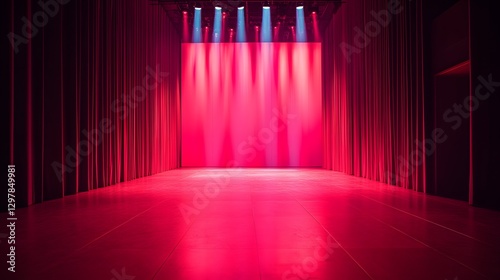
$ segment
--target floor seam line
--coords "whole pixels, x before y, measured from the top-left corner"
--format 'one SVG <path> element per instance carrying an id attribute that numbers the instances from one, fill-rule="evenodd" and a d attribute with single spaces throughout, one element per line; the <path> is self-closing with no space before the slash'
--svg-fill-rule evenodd
<path id="1" fill-rule="evenodd" d="M 440 224 L 424 218 L 419 216 L 403 210 L 385 203 L 366 196 L 364 195 L 360 195 L 360 196 L 370 200 L 396 210 L 400 212 L 429 223 L 442 228 L 471 239 L 488 246 L 493 246 L 493 245 L 483 241 L 475 238 L 466 234 L 450 228 Z"/>
<path id="2" fill-rule="evenodd" d="M 457 260 L 448 255 L 441 251 L 420 240 L 397 228 L 377 218 L 371 215 L 369 216 L 373 218 L 373 219 L 385 225 L 415 241 L 438 253 L 443 256 L 457 263 L 470 270 L 487 279 L 489 278 L 476 270 Z M 360 210 L 353 206 L 351 206 L 359 212 L 361 212 Z"/>
<path id="3" fill-rule="evenodd" d="M 256 246 L 257 254 L 257 261 L 259 273 L 259 279 L 262 279 L 262 275 L 260 262 L 259 253 L 259 247 L 257 237 L 257 232 L 255 216 L 254 214 L 253 199 L 251 199 L 252 221 L 253 219 L 254 230 Z"/>
<path id="4" fill-rule="evenodd" d="M 298 200 L 294 198 L 297 203 L 302 207 L 303 207 L 306 212 L 324 229 L 327 233 L 338 245 L 349 257 L 370 279 L 374 280 L 374 279 L 354 258 L 338 241 L 315 217 L 301 204 Z"/>
<path id="5" fill-rule="evenodd" d="M 158 273 L 159 273 L 166 263 L 170 258 L 178 247 L 181 242 L 187 234 L 188 232 L 191 228 L 194 223 L 194 222 L 189 225 L 189 226 L 181 237 L 177 243 L 165 259 L 155 273 L 151 279 L 155 279 Z"/>

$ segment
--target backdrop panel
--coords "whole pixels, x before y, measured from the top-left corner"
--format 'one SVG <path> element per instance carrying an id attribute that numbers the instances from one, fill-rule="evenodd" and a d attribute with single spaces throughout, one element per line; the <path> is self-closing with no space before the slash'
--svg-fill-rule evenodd
<path id="1" fill-rule="evenodd" d="M 182 166 L 188 167 L 201 166 L 224 167 L 230 165 L 253 167 L 314 167 L 322 167 L 322 126 L 321 43 L 223 43 L 221 44 L 182 44 L 182 102 Z"/>

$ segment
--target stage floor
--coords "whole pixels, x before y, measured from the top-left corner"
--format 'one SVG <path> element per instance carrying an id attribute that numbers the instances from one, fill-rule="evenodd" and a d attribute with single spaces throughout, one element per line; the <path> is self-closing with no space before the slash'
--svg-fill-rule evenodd
<path id="1" fill-rule="evenodd" d="M 318 169 L 179 169 L 97 190 L 79 194 L 17 210 L 16 237 L 16 278 L 11 279 L 113 279 L 117 280 L 164 279 L 437 279 L 500 279 L 500 212 L 470 207 L 464 202 L 431 196 L 335 172 Z M 6 239 L 1 238 L 2 255 L 5 260 Z M 6 274 L 6 263 L 2 262 L 2 274 Z"/>

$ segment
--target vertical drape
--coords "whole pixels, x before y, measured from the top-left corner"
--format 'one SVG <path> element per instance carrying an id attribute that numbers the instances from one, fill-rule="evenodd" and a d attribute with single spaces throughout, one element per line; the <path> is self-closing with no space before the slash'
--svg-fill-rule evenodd
<path id="1" fill-rule="evenodd" d="M 421 191 L 425 191 L 425 158 L 416 141 L 424 141 L 423 102 L 423 69 L 421 29 L 421 2 L 415 1 L 354 0 L 344 4 L 334 16 L 323 37 L 324 121 L 324 168 L 338 171 Z"/>
<path id="2" fill-rule="evenodd" d="M 9 125 L 11 131 L 9 161 L 16 166 L 18 201 L 20 205 L 27 205 L 121 182 L 179 167 L 180 123 L 179 109 L 180 95 L 180 41 L 177 33 L 160 6 L 141 0 L 78 1 L 48 1 L 54 5 L 44 8 L 35 0 L 16 1 L 10 0 L 4 12 L 10 20 L 9 33 L 23 36 L 25 17 L 38 31 L 32 30 L 27 42 L 17 45 L 17 52 L 9 42 L 9 51 L 2 55 L 2 61 L 9 62 L 9 114 L 12 118 Z M 42 12 L 48 19 L 43 26 L 36 26 L 42 18 Z"/>

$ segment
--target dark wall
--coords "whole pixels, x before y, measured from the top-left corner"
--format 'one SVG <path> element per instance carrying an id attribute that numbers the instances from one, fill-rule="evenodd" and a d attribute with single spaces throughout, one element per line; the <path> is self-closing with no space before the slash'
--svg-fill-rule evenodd
<path id="1" fill-rule="evenodd" d="M 472 112 L 472 151 L 473 159 L 472 164 L 473 176 L 472 180 L 473 186 L 473 204 L 490 208 L 500 209 L 500 91 L 500 18 L 497 12 L 498 1 L 476 1 L 470 0 L 471 26 L 471 66 L 472 96 L 485 96 L 478 103 L 478 108 Z M 494 82 L 485 82 L 490 80 Z"/>
<path id="2" fill-rule="evenodd" d="M 469 94 L 470 88 L 468 66 L 466 64 L 467 72 L 462 74 L 450 73 L 435 76 L 434 82 L 435 84 L 434 96 L 435 106 L 435 120 L 434 124 L 435 128 L 440 128 L 444 130 L 447 138 L 445 142 L 435 146 L 434 156 L 430 158 L 435 163 L 434 173 L 435 175 L 433 188 L 436 194 L 440 196 L 468 201 L 469 193 L 469 164 L 470 160 L 469 151 L 469 134 L 470 128 L 468 118 L 464 118 L 453 110 L 454 104 L 462 104 Z"/>
<path id="3" fill-rule="evenodd" d="M 426 97 L 429 106 L 426 110 L 427 120 L 426 127 L 429 134 L 435 129 L 442 129 L 446 135 L 446 141 L 435 145 L 434 150 L 428 157 L 428 189 L 430 193 L 446 197 L 468 201 L 469 193 L 469 164 L 470 160 L 469 153 L 469 118 L 458 114 L 454 109 L 457 104 L 462 104 L 469 94 L 470 90 L 469 77 L 470 73 L 469 66 L 469 9 L 467 0 L 462 0 L 445 3 L 430 2 L 426 7 L 426 27 L 425 34 L 428 51 L 425 61 L 427 65 L 427 86 Z"/>
<path id="4" fill-rule="evenodd" d="M 500 127 L 497 121 L 500 103 L 498 93 L 500 87 L 495 83 L 500 80 L 499 68 L 500 63 L 499 52 L 500 25 L 498 16 L 494 14 L 494 1 L 481 1 L 461 0 L 437 1 L 423 0 L 424 26 L 425 102 L 425 113 L 426 133 L 429 134 L 435 127 L 444 126 L 448 128 L 449 140 L 438 147 L 427 163 L 427 184 L 429 193 L 469 201 L 472 205 L 496 209 L 500 209 L 500 180 L 498 174 L 500 169 L 499 160 Z M 449 108 L 453 111 L 446 120 L 442 116 Z"/>
<path id="5" fill-rule="evenodd" d="M 447 9 L 442 13 L 431 19 L 430 41 L 432 46 L 431 59 L 431 68 L 434 75 L 446 69 L 454 66 L 465 61 L 469 60 L 469 29 L 468 0 L 460 0 Z"/>

